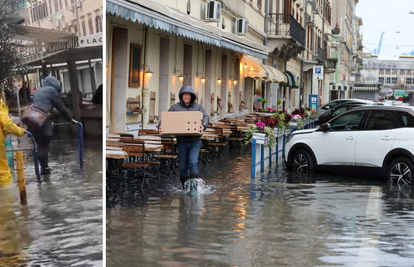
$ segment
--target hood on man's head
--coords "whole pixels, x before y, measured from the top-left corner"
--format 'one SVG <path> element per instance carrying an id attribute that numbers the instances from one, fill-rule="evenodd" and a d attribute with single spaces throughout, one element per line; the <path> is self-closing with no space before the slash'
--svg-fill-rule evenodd
<path id="1" fill-rule="evenodd" d="M 191 100 L 190 104 L 194 103 L 196 98 L 196 95 L 192 87 L 190 86 L 184 86 L 180 89 L 179 94 L 179 98 L 182 103 L 184 103 L 183 99 L 182 98 L 182 94 L 186 93 L 190 93 L 191 95 Z"/>
<path id="2" fill-rule="evenodd" d="M 62 90 L 60 81 L 58 81 L 54 76 L 48 75 L 44 80 L 43 85 L 46 86 L 50 86 L 56 89 L 58 93 L 61 93 Z"/>

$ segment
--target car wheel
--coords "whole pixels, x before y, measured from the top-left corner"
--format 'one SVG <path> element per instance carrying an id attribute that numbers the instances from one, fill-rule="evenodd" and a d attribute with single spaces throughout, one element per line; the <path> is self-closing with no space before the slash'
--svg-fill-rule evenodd
<path id="1" fill-rule="evenodd" d="M 410 160 L 407 158 L 401 157 L 392 161 L 390 165 L 389 166 L 388 176 L 390 180 L 398 183 L 399 184 L 412 184 L 413 182 L 414 167 L 414 163 Z"/>
<path id="2" fill-rule="evenodd" d="M 299 149 L 299 150 L 295 152 L 292 159 L 293 159 L 292 164 L 293 169 L 298 172 L 305 173 L 309 171 L 313 171 L 315 168 L 315 166 L 312 158 L 308 151 L 307 151 L 303 149 Z"/>

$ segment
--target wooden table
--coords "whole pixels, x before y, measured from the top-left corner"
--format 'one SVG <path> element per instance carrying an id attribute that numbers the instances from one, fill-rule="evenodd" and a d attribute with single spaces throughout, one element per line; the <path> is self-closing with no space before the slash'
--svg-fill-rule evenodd
<path id="1" fill-rule="evenodd" d="M 107 140 L 109 138 L 118 138 L 118 140 L 121 136 L 118 134 L 113 134 L 107 133 L 106 136 Z"/>
<path id="2" fill-rule="evenodd" d="M 118 149 L 118 148 L 111 147 L 107 147 L 106 150 L 106 158 L 109 159 L 123 159 L 128 158 L 128 154 L 127 153 L 123 151 Z"/>

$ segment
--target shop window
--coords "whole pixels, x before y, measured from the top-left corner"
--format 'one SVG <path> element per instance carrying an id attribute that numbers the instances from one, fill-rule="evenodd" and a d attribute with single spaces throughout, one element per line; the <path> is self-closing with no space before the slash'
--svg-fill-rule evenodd
<path id="1" fill-rule="evenodd" d="M 141 62 L 141 52 L 142 46 L 137 44 L 132 44 L 131 42 L 130 51 L 130 60 L 129 79 L 128 86 L 131 87 L 138 87 L 140 86 L 140 82 Z"/>

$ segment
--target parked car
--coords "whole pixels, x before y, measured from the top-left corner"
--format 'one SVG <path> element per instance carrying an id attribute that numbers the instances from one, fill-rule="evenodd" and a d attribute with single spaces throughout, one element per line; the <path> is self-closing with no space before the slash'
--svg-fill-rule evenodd
<path id="1" fill-rule="evenodd" d="M 286 144 L 285 151 L 285 163 L 287 167 L 300 171 L 327 170 L 385 177 L 403 184 L 412 184 L 414 172 L 414 108 L 409 106 L 387 106 L 368 105 L 357 107 L 338 116 L 326 123 L 322 124 L 319 128 L 313 129 L 296 131 L 291 134 Z"/>
<path id="2" fill-rule="evenodd" d="M 397 97 L 396 100 L 403 101 L 403 99 L 404 101 L 403 96 L 399 96 L 401 97 Z"/>
<path id="3" fill-rule="evenodd" d="M 317 122 L 316 123 L 318 124 L 322 124 L 343 113 L 356 107 L 367 105 L 367 103 L 355 102 L 346 102 L 339 105 L 338 105 L 324 113 L 320 114 Z"/>
<path id="4" fill-rule="evenodd" d="M 342 104 L 344 103 L 355 102 L 360 103 L 364 103 L 373 102 L 361 99 L 336 99 L 322 106 L 319 113 L 321 115 L 328 112 L 329 111 L 337 106 Z"/>

